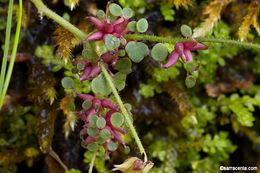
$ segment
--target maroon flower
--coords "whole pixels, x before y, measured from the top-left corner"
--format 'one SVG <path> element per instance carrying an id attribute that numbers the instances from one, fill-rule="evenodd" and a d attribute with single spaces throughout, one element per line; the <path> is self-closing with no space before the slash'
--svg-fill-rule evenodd
<path id="1" fill-rule="evenodd" d="M 110 21 L 107 15 L 108 14 L 108 10 L 105 15 L 104 19 L 101 20 L 95 17 L 85 17 L 91 22 L 92 22 L 98 31 L 89 36 L 86 40 L 87 41 L 103 40 L 106 36 L 107 34 L 111 34 L 115 36 L 116 37 L 120 38 L 128 32 L 128 28 L 127 27 L 128 23 L 128 19 L 127 19 L 123 17 L 119 17 L 115 20 L 114 21 Z M 107 10 L 109 9 L 109 5 L 108 4 Z"/>
<path id="2" fill-rule="evenodd" d="M 113 126 L 110 119 L 113 114 L 114 113 L 119 112 L 119 109 L 117 105 L 116 105 L 108 99 L 99 99 L 89 94 L 84 94 L 76 93 L 78 94 L 76 95 L 85 101 L 91 102 L 89 108 L 84 109 L 79 112 L 79 116 L 84 123 L 83 128 L 80 133 L 81 138 L 86 146 L 87 145 L 94 143 L 98 141 L 98 133 L 97 136 L 90 136 L 86 133 L 88 128 L 93 128 L 90 124 L 91 119 L 93 116 L 104 117 L 106 124 L 104 128 L 100 129 L 99 130 L 99 134 L 102 130 L 107 129 L 105 130 L 109 131 L 111 137 L 105 140 L 103 144 L 102 144 L 106 151 L 108 152 L 108 144 L 110 141 L 114 141 L 119 143 L 123 145 L 125 145 L 125 144 L 121 137 L 121 134 L 125 134 L 125 132 L 122 128 Z"/>
<path id="3" fill-rule="evenodd" d="M 185 63 L 191 61 L 192 61 L 192 56 L 191 51 L 202 50 L 204 50 L 208 48 L 207 46 L 198 42 L 194 39 L 191 41 L 189 41 L 176 43 L 175 48 L 171 53 L 169 56 L 167 63 L 163 65 L 164 68 L 168 68 L 175 64 L 180 57 L 182 58 L 182 59 Z"/>
<path id="4" fill-rule="evenodd" d="M 80 78 L 80 81 L 89 80 L 91 80 L 97 76 L 98 76 L 101 71 L 100 67 L 99 67 L 98 63 L 94 63 L 96 64 L 87 61 L 82 61 L 81 63 L 83 62 L 84 66 L 83 72 Z"/>

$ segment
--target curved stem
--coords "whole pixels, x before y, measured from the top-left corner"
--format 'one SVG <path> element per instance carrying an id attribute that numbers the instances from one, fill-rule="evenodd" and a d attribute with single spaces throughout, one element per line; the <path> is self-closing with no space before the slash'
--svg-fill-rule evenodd
<path id="1" fill-rule="evenodd" d="M 13 0 L 11 0 L 9 1 L 8 10 L 7 23 L 5 37 L 4 54 L 3 56 L 0 77 L 0 96 L 1 98 L 3 94 L 2 92 L 5 79 L 6 70 L 8 58 L 9 50 L 10 39 L 11 31 L 12 22 L 13 6 Z M 1 105 L 0 108 L 1 110 Z"/>
<path id="2" fill-rule="evenodd" d="M 42 13 L 50 18 L 66 29 L 70 31 L 75 37 L 81 40 L 84 40 L 87 36 L 88 35 L 70 23 L 60 16 L 58 15 L 47 7 L 45 6 L 41 0 L 31 0 L 40 12 L 42 12 Z"/>
<path id="3" fill-rule="evenodd" d="M 93 158 L 92 156 L 91 162 L 89 168 L 88 173 L 92 173 L 94 166 L 95 161 L 97 153 L 94 153 Z"/>
<path id="4" fill-rule="evenodd" d="M 128 34 L 123 37 L 127 39 L 138 40 L 145 40 L 155 42 L 170 43 L 174 44 L 177 42 L 188 41 L 191 39 L 189 38 L 183 38 L 175 37 L 177 38 L 163 37 L 151 35 L 139 34 Z M 260 44 L 251 43 L 238 41 L 239 40 L 234 40 L 218 38 L 205 38 L 199 37 L 194 39 L 198 40 L 196 41 L 203 42 L 218 43 L 229 44 L 246 48 L 260 50 Z"/>
<path id="5" fill-rule="evenodd" d="M 114 96 L 115 96 L 116 100 L 119 105 L 120 109 L 122 112 L 125 118 L 127 125 L 129 128 L 133 137 L 135 140 L 137 145 L 140 152 L 140 153 L 144 155 L 144 159 L 145 163 L 147 160 L 147 156 L 144 148 L 139 137 L 135 128 L 131 120 L 130 116 L 123 103 L 121 99 L 111 77 L 105 67 L 101 62 L 100 65 L 100 66 L 103 73 L 111 89 Z"/>
<path id="6" fill-rule="evenodd" d="M 19 0 L 19 11 L 18 20 L 16 28 L 16 30 L 15 34 L 13 47 L 11 55 L 10 62 L 9 64 L 7 73 L 5 82 L 4 83 L 3 91 L 2 91 L 0 99 L 0 108 L 2 107 L 7 90 L 9 85 L 12 73 L 17 51 L 19 40 L 21 27 L 22 19 L 22 0 Z"/>

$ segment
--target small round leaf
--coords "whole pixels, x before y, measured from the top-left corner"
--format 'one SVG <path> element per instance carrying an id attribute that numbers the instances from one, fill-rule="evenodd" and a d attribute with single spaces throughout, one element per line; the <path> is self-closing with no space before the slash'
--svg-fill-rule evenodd
<path id="1" fill-rule="evenodd" d="M 99 76 L 93 79 L 91 84 L 92 90 L 95 94 L 103 96 L 106 96 L 110 94 L 111 92 L 111 90 L 103 74 L 100 74 Z"/>
<path id="2" fill-rule="evenodd" d="M 109 5 L 109 9 L 110 13 L 114 16 L 121 16 L 122 14 L 122 8 L 117 4 L 113 3 Z"/>
<path id="3" fill-rule="evenodd" d="M 106 129 L 101 130 L 100 135 L 101 137 L 105 139 L 109 139 L 111 136 L 111 134 L 108 129 L 104 128 Z"/>
<path id="4" fill-rule="evenodd" d="M 105 16 L 105 12 L 102 10 L 98 10 L 96 16 L 98 17 L 96 18 L 103 19 Z"/>
<path id="5" fill-rule="evenodd" d="M 109 141 L 107 146 L 109 151 L 115 151 L 118 147 L 118 143 L 117 142 Z"/>
<path id="6" fill-rule="evenodd" d="M 108 34 L 105 38 L 105 42 L 106 48 L 110 51 L 114 50 L 115 49 L 120 46 L 120 39 L 111 34 Z"/>
<path id="7" fill-rule="evenodd" d="M 130 42 L 126 45 L 125 49 L 128 55 L 131 60 L 137 63 L 141 61 L 142 59 L 143 61 L 143 58 L 149 54 L 149 49 L 147 45 L 141 42 L 136 42 L 132 41 Z"/>
<path id="8" fill-rule="evenodd" d="M 123 16 L 127 19 L 131 18 L 132 17 L 134 13 L 132 9 L 128 7 L 127 7 L 125 8 L 124 8 L 122 12 L 123 12 Z"/>
<path id="9" fill-rule="evenodd" d="M 127 74 L 131 73 L 132 69 L 131 70 L 132 64 L 132 63 L 130 59 L 128 58 L 121 58 L 116 62 L 115 69 L 123 73 Z"/>
<path id="10" fill-rule="evenodd" d="M 123 90 L 125 87 L 126 76 L 127 76 L 125 73 L 120 72 L 116 73 L 113 77 L 114 83 L 116 87 L 119 91 Z"/>
<path id="11" fill-rule="evenodd" d="M 184 64 L 184 67 L 188 72 L 192 72 L 196 70 L 197 65 L 195 61 L 190 61 Z"/>
<path id="12" fill-rule="evenodd" d="M 77 65 L 77 69 L 80 71 L 84 70 L 85 65 L 82 63 L 78 63 Z"/>
<path id="13" fill-rule="evenodd" d="M 123 125 L 124 121 L 124 117 L 121 113 L 117 112 L 115 113 L 113 113 L 110 119 L 111 123 L 114 127 L 121 127 Z"/>
<path id="14" fill-rule="evenodd" d="M 86 100 L 82 103 L 82 108 L 85 109 L 89 109 L 92 105 L 92 103 L 90 101 Z"/>
<path id="15" fill-rule="evenodd" d="M 98 119 L 98 116 L 97 115 L 93 115 L 90 119 L 89 124 L 91 127 L 96 127 L 96 123 Z"/>
<path id="16" fill-rule="evenodd" d="M 130 22 L 129 22 L 127 26 L 128 30 L 132 32 L 136 32 L 137 30 L 136 25 L 136 21 L 132 21 Z"/>
<path id="17" fill-rule="evenodd" d="M 193 76 L 197 79 L 199 76 L 199 71 L 197 70 L 192 72 L 192 76 Z"/>
<path id="18" fill-rule="evenodd" d="M 70 89 L 74 87 L 75 83 L 73 79 L 70 77 L 64 77 L 61 82 L 62 86 L 66 89 Z"/>
<path id="19" fill-rule="evenodd" d="M 126 54 L 125 50 L 121 49 L 118 51 L 118 54 L 120 57 L 124 57 Z"/>
<path id="20" fill-rule="evenodd" d="M 124 148 L 124 152 L 125 154 L 129 154 L 130 152 L 130 147 L 129 146 L 125 146 Z"/>
<path id="21" fill-rule="evenodd" d="M 193 76 L 187 76 L 185 80 L 185 85 L 186 83 L 187 88 L 191 88 L 195 86 L 196 82 L 196 78 Z"/>
<path id="22" fill-rule="evenodd" d="M 182 25 L 181 28 L 181 33 L 184 37 L 188 37 L 192 36 L 192 29 L 187 25 Z"/>
<path id="23" fill-rule="evenodd" d="M 103 129 L 106 125 L 106 121 L 103 117 L 99 117 L 96 122 L 96 126 L 100 129 Z"/>
<path id="24" fill-rule="evenodd" d="M 144 18 L 141 19 L 137 21 L 139 22 L 136 23 L 136 27 L 138 32 L 143 33 L 147 31 L 148 27 L 148 21 Z"/>
<path id="25" fill-rule="evenodd" d="M 87 149 L 90 151 L 94 152 L 98 150 L 99 149 L 99 145 L 96 143 L 90 143 L 92 144 L 88 144 Z"/>
<path id="26" fill-rule="evenodd" d="M 98 129 L 93 127 L 89 127 L 87 130 L 87 134 L 90 136 L 94 136 L 93 137 L 97 135 L 98 135 L 99 131 Z"/>
<path id="27" fill-rule="evenodd" d="M 158 43 L 152 48 L 151 52 L 152 58 L 157 61 L 163 61 L 167 58 L 168 54 L 168 50 L 166 46 L 164 46 L 166 45 L 162 43 Z"/>

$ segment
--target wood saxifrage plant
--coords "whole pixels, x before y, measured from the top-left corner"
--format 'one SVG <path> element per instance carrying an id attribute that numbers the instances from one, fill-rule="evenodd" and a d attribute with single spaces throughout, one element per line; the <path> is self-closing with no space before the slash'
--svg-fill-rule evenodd
<path id="1" fill-rule="evenodd" d="M 199 68 L 192 58 L 191 51 L 207 49 L 206 42 L 232 44 L 248 48 L 259 49 L 260 45 L 230 40 L 211 38 L 193 38 L 191 29 L 187 25 L 182 26 L 181 31 L 184 38 L 167 38 L 141 34 L 136 33 L 146 33 L 148 26 L 148 22 L 144 18 L 137 21 L 128 20 L 134 15 L 130 8 L 126 8 L 122 9 L 119 5 L 113 3 L 108 4 L 106 12 L 99 10 L 96 17 L 87 17 L 87 20 L 91 22 L 97 29 L 88 35 L 83 32 L 50 10 L 39 0 L 32 0 L 38 10 L 61 25 L 83 42 L 84 48 L 81 57 L 74 60 L 73 63 L 77 69 L 79 74 L 77 79 L 66 77 L 62 79 L 62 84 L 66 91 L 68 93 L 83 100 L 82 109 L 78 111 L 79 117 L 83 120 L 84 124 L 80 135 L 82 139 L 83 146 L 92 152 L 96 152 L 103 147 L 108 155 L 117 149 L 118 145 L 126 145 L 121 137 L 128 129 L 134 139 L 143 159 L 133 158 L 128 159 L 124 164 L 116 166 L 115 170 L 120 170 L 124 172 L 136 171 L 137 172 L 148 172 L 154 164 L 148 160 L 147 155 L 135 128 L 134 127 L 132 120 L 130 107 L 124 104 L 119 95 L 118 91 L 124 89 L 126 77 L 131 71 L 132 62 L 138 63 L 142 61 L 150 52 L 149 48 L 143 41 L 159 42 L 152 48 L 151 53 L 152 58 L 160 63 L 165 68 L 174 65 L 177 60 L 182 61 L 187 72 L 187 77 L 185 82 L 188 87 L 193 87 L 195 84 Z M 83 81 L 87 80 L 91 81 L 92 94 L 86 93 L 79 93 L 74 90 L 74 86 L 75 80 Z M 170 54 L 164 43 L 174 44 L 174 48 Z M 94 154 L 93 161 L 90 166 L 89 172 L 92 172 L 94 162 L 96 155 Z"/>

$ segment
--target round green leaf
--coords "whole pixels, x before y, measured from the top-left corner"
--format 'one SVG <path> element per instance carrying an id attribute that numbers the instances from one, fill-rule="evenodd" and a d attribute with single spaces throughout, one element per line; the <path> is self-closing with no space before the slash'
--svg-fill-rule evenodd
<path id="1" fill-rule="evenodd" d="M 99 131 L 98 129 L 93 127 L 89 127 L 87 130 L 87 132 L 89 136 L 93 136 L 93 137 L 98 135 Z"/>
<path id="2" fill-rule="evenodd" d="M 192 76 L 195 76 L 193 77 L 197 79 L 199 75 L 199 71 L 195 70 L 197 71 L 193 71 L 192 73 Z"/>
<path id="3" fill-rule="evenodd" d="M 132 64 L 132 63 L 130 59 L 128 58 L 121 58 L 116 62 L 115 69 L 123 73 L 127 74 L 131 73 L 132 69 L 131 70 Z"/>
<path id="4" fill-rule="evenodd" d="M 84 66 L 85 67 L 83 63 L 78 63 L 77 65 L 77 69 L 80 71 L 84 70 Z"/>
<path id="5" fill-rule="evenodd" d="M 118 147 L 118 143 L 117 142 L 110 141 L 108 142 L 108 146 L 107 146 L 109 151 L 115 151 Z"/>
<path id="6" fill-rule="evenodd" d="M 120 37 L 120 42 L 122 45 L 126 45 L 127 44 L 127 40 L 126 39 L 122 37 L 121 39 Z"/>
<path id="7" fill-rule="evenodd" d="M 184 64 L 184 67 L 188 72 L 192 72 L 196 70 L 197 65 L 195 61 L 190 61 Z"/>
<path id="8" fill-rule="evenodd" d="M 99 117 L 96 122 L 96 126 L 100 129 L 103 129 L 106 125 L 106 121 L 103 117 Z"/>
<path id="9" fill-rule="evenodd" d="M 84 46 L 84 48 L 82 52 L 82 54 L 83 58 L 84 58 L 93 63 L 95 63 L 99 60 L 99 56 L 96 51 L 96 47 L 98 47 L 94 44 L 96 43 L 91 42 L 87 42 Z"/>
<path id="10" fill-rule="evenodd" d="M 121 113 L 117 112 L 116 112 L 114 113 L 113 113 L 110 119 L 111 123 L 114 127 L 121 127 L 123 125 L 124 121 L 124 117 Z"/>
<path id="11" fill-rule="evenodd" d="M 105 12 L 102 10 L 98 10 L 97 12 L 97 16 L 96 14 L 97 18 L 102 19 L 105 17 Z"/>
<path id="12" fill-rule="evenodd" d="M 119 56 L 122 57 L 126 55 L 126 54 L 125 50 L 121 49 L 120 49 L 118 53 Z"/>
<path id="13" fill-rule="evenodd" d="M 89 109 L 92 105 L 92 103 L 90 101 L 86 100 L 82 103 L 82 108 L 85 109 Z"/>
<path id="14" fill-rule="evenodd" d="M 105 42 L 106 48 L 110 51 L 111 51 L 120 46 L 120 39 L 111 34 L 108 34 L 105 38 Z"/>
<path id="15" fill-rule="evenodd" d="M 122 8 L 117 4 L 113 3 L 109 5 L 109 9 L 110 13 L 114 16 L 121 16 L 122 14 Z"/>
<path id="16" fill-rule="evenodd" d="M 130 22 L 129 22 L 127 26 L 128 30 L 132 32 L 136 32 L 137 30 L 136 25 L 136 21 L 132 21 Z"/>
<path id="17" fill-rule="evenodd" d="M 146 19 L 144 18 L 143 18 L 139 20 L 138 21 L 136 24 L 137 31 L 143 33 L 147 31 L 148 27 L 148 23 Z"/>
<path id="18" fill-rule="evenodd" d="M 95 142 L 95 143 L 88 144 L 87 149 L 90 151 L 94 152 L 98 150 L 99 149 L 99 145 Z"/>
<path id="19" fill-rule="evenodd" d="M 187 88 L 191 88 L 195 86 L 196 82 L 196 78 L 193 76 L 187 76 L 185 80 L 185 85 L 186 83 Z"/>
<path id="20" fill-rule="evenodd" d="M 149 54 L 149 49 L 147 45 L 141 42 L 136 42 L 132 41 L 130 42 L 126 45 L 125 49 L 128 55 L 131 60 L 137 63 L 141 61 L 142 59 L 143 61 L 143 58 Z"/>
<path id="21" fill-rule="evenodd" d="M 70 89 L 74 87 L 75 83 L 73 79 L 70 77 L 64 77 L 61 82 L 62 86 L 66 89 Z"/>
<path id="22" fill-rule="evenodd" d="M 152 58 L 157 61 L 163 61 L 167 58 L 168 54 L 168 50 L 166 46 L 164 46 L 166 45 L 162 43 L 158 43 L 152 48 L 151 52 Z"/>
<path id="23" fill-rule="evenodd" d="M 116 87 L 119 91 L 123 90 L 125 87 L 126 76 L 127 76 L 125 73 L 120 72 L 116 73 L 113 77 L 114 83 Z"/>
<path id="24" fill-rule="evenodd" d="M 131 112 L 132 108 L 132 105 L 128 103 L 125 103 L 124 105 L 128 112 Z"/>
<path id="25" fill-rule="evenodd" d="M 125 146 L 124 148 L 124 152 L 125 154 L 129 154 L 130 152 L 130 147 L 129 146 Z"/>
<path id="26" fill-rule="evenodd" d="M 187 25 L 182 25 L 181 28 L 181 33 L 184 37 L 188 37 L 192 36 L 192 29 Z"/>
<path id="27" fill-rule="evenodd" d="M 123 16 L 128 19 L 132 17 L 134 13 L 132 9 L 128 7 L 124 8 L 122 12 L 123 12 Z"/>
<path id="28" fill-rule="evenodd" d="M 100 135 L 102 138 L 107 139 L 111 137 L 111 134 L 108 129 L 104 128 L 106 129 L 101 130 Z"/>
<path id="29" fill-rule="evenodd" d="M 111 92 L 111 90 L 103 74 L 100 74 L 99 76 L 93 79 L 91 84 L 92 90 L 95 94 L 103 96 L 106 96 L 110 94 Z"/>
<path id="30" fill-rule="evenodd" d="M 96 123 L 98 119 L 98 116 L 97 115 L 93 115 L 90 119 L 89 124 L 91 127 L 96 127 Z"/>

